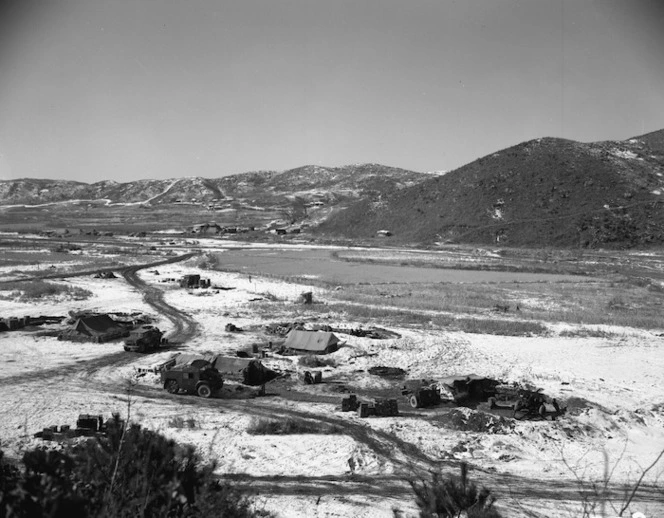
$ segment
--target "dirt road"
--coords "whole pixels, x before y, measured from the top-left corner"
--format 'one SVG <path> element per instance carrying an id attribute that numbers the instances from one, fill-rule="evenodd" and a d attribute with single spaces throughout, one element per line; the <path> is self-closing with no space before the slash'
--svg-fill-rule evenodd
<path id="1" fill-rule="evenodd" d="M 199 330 L 198 323 L 190 316 L 165 302 L 162 291 L 156 288 L 149 286 L 136 274 L 140 270 L 160 265 L 172 263 L 188 259 L 198 254 L 191 253 L 168 260 L 147 265 L 139 265 L 126 268 L 120 272 L 127 282 L 138 290 L 142 292 L 144 301 L 155 309 L 159 313 L 167 317 L 174 325 L 174 331 L 168 335 L 169 342 L 184 343 L 190 340 L 198 334 Z"/>
<path id="2" fill-rule="evenodd" d="M 199 327 L 196 321 L 190 316 L 165 302 L 161 290 L 149 286 L 138 277 L 137 272 L 144 269 L 186 260 L 197 255 L 197 253 L 189 253 L 159 261 L 125 268 L 119 271 L 130 285 L 134 286 L 138 291 L 142 292 L 145 302 L 169 319 L 174 325 L 174 330 L 168 336 L 170 342 L 176 344 L 183 344 L 199 334 Z M 64 367 L 60 366 L 21 374 L 17 376 L 0 377 L 0 386 L 9 386 L 26 383 L 37 382 L 52 382 L 56 379 L 65 380 L 75 379 L 81 384 L 86 384 L 102 369 L 112 367 L 121 367 L 135 361 L 135 355 L 122 351 L 103 355 L 92 361 L 74 364 Z M 97 381 L 95 386 L 102 390 L 114 392 L 126 390 L 123 386 Z M 78 272 L 68 275 L 69 278 L 85 274 Z"/>

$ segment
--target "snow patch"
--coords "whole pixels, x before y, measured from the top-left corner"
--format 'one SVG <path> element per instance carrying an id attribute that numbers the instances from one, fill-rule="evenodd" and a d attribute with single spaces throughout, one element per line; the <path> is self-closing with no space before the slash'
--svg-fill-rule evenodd
<path id="1" fill-rule="evenodd" d="M 637 158 L 637 154 L 629 150 L 622 150 L 614 148 L 611 151 L 612 154 L 617 157 L 627 159 L 633 159 Z"/>

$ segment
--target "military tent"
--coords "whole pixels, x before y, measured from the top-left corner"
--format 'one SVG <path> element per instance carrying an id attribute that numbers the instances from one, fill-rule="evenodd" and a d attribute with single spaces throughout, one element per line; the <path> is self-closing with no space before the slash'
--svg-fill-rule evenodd
<path id="1" fill-rule="evenodd" d="M 285 342 L 284 347 L 289 350 L 300 353 L 319 354 L 325 354 L 333 352 L 338 349 L 339 339 L 332 332 L 298 330 L 292 329 L 288 334 Z"/>
<path id="2" fill-rule="evenodd" d="M 78 341 L 90 341 L 103 342 L 108 341 L 125 336 L 128 334 L 126 329 L 108 315 L 103 314 L 99 315 L 83 315 L 76 319 L 71 328 L 60 335 L 59 339 Z"/>

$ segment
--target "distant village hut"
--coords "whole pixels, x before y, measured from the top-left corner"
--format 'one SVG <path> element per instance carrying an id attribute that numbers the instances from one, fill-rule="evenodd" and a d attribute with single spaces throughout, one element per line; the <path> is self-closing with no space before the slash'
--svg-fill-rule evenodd
<path id="1" fill-rule="evenodd" d="M 288 334 L 284 346 L 286 349 L 297 353 L 314 354 L 327 354 L 336 351 L 339 347 L 340 340 L 337 336 L 330 332 L 299 330 L 293 329 Z"/>
<path id="2" fill-rule="evenodd" d="M 186 288 L 191 287 L 195 287 L 199 286 L 202 277 L 198 274 L 187 274 L 182 277 L 179 282 L 180 286 Z"/>

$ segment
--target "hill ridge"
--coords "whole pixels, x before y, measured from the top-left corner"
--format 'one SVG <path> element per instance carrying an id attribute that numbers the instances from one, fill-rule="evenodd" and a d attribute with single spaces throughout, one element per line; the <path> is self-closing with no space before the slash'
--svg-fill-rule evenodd
<path id="1" fill-rule="evenodd" d="M 606 141 L 587 143 L 553 137 L 542 137 L 522 142 L 477 159 L 457 169 L 396 192 L 378 202 L 363 199 L 319 225 L 318 232 L 355 238 L 375 237 L 377 230 L 389 229 L 395 242 L 431 244 L 437 242 L 469 242 L 526 246 L 640 246 L 664 242 L 664 214 L 661 197 L 664 190 L 664 156 L 646 140 L 635 138 L 622 141 Z M 653 132 L 655 144 L 664 132 Z"/>
<path id="2" fill-rule="evenodd" d="M 307 165 L 280 171 L 258 171 L 242 173 L 216 178 L 208 178 L 197 176 L 163 179 L 144 179 L 127 182 L 119 182 L 112 180 L 103 180 L 91 183 L 69 180 L 33 179 L 0 180 L 0 205 L 32 205 L 59 202 L 75 199 L 98 200 L 108 200 L 112 203 L 132 203 L 159 204 L 183 202 L 208 203 L 248 196 L 262 196 L 267 192 L 271 196 L 301 196 L 306 198 L 313 196 L 312 191 L 324 189 L 342 196 L 358 198 L 367 195 L 373 195 L 416 183 L 426 178 L 427 174 L 376 164 L 363 164 L 354 166 L 329 167 L 316 165 Z"/>

